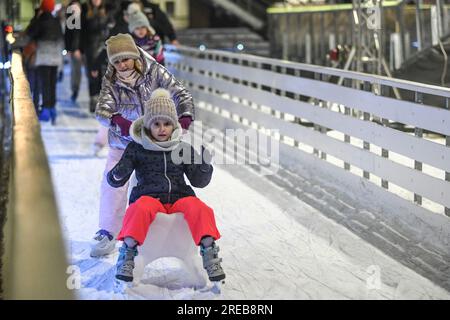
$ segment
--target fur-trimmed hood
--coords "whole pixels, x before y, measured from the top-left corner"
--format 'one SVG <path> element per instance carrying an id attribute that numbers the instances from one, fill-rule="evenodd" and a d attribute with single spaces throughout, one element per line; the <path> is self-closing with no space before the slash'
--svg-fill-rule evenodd
<path id="1" fill-rule="evenodd" d="M 168 141 L 162 142 L 152 141 L 145 131 L 149 131 L 144 127 L 143 116 L 133 122 L 130 128 L 130 135 L 135 142 L 143 146 L 143 148 L 148 150 L 155 151 L 171 151 L 178 147 L 181 141 L 182 135 L 182 131 L 180 126 L 178 122 L 177 122 L 171 137 Z"/>

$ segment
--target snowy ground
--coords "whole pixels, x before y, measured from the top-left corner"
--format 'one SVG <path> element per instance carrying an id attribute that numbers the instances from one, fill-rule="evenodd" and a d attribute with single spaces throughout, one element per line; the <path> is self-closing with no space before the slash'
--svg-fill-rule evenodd
<path id="1" fill-rule="evenodd" d="M 270 197 L 254 190 L 244 183 L 246 175 L 238 179 L 223 168 L 217 166 L 212 181 L 208 188 L 196 190 L 197 194 L 215 210 L 216 218 L 222 237 L 219 242 L 223 264 L 227 277 L 220 294 L 207 290 L 195 290 L 191 288 L 183 288 L 185 273 L 178 260 L 167 258 L 158 260 L 148 266 L 146 276 L 138 281 L 131 287 L 121 291 L 114 288 L 114 267 L 118 252 L 104 259 L 93 259 L 89 257 L 89 241 L 97 229 L 100 181 L 105 162 L 106 149 L 97 158 L 92 155 L 91 147 L 98 125 L 87 109 L 87 86 L 84 77 L 78 107 L 70 104 L 69 75 L 67 71 L 63 82 L 58 89 L 58 109 L 60 116 L 55 127 L 43 123 L 42 132 L 51 168 L 67 249 L 69 263 L 81 271 L 82 286 L 76 293 L 79 299 L 450 299 L 449 293 L 386 255 L 341 226 L 270 182 L 261 179 L 260 184 L 272 193 Z"/>

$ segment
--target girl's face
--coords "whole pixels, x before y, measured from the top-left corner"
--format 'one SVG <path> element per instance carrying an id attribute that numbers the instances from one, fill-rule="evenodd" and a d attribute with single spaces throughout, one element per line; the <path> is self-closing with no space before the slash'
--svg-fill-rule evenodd
<path id="1" fill-rule="evenodd" d="M 145 27 L 140 27 L 136 28 L 133 32 L 136 37 L 139 38 L 145 38 L 143 37 L 147 36 L 148 31 L 147 27 L 143 26 Z"/>
<path id="2" fill-rule="evenodd" d="M 121 72 L 133 69 L 134 67 L 134 59 L 126 58 L 128 59 L 124 59 L 115 61 L 113 65 L 116 70 L 117 71 Z"/>
<path id="3" fill-rule="evenodd" d="M 157 120 L 152 123 L 150 127 L 150 131 L 152 136 L 155 140 L 160 142 L 167 141 L 169 140 L 174 130 L 174 126 L 170 121 L 164 120 Z"/>

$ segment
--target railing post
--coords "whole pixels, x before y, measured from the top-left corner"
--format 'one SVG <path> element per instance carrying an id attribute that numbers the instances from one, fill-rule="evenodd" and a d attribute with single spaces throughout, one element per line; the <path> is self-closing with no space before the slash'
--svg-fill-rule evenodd
<path id="1" fill-rule="evenodd" d="M 312 44 L 310 32 L 305 35 L 305 63 L 310 64 L 312 63 Z"/>
<path id="2" fill-rule="evenodd" d="M 389 158 L 389 150 L 387 149 L 382 148 L 381 152 L 381 156 L 384 158 L 390 159 Z M 389 189 L 389 184 L 388 180 L 383 179 L 382 178 L 381 183 L 382 188 Z M 389 120 L 382 117 L 381 122 L 384 127 L 388 127 L 389 125 Z M 380 95 L 383 96 L 384 96 L 384 91 L 386 90 L 385 86 L 381 85 L 380 84 L 379 91 Z"/>
<path id="3" fill-rule="evenodd" d="M 450 110 L 450 98 L 446 98 L 445 102 L 445 106 L 447 110 Z M 450 183 L 450 172 L 445 172 L 445 180 Z M 450 136 L 447 135 L 446 138 L 446 146 L 450 148 Z M 445 215 L 450 217 L 450 208 L 446 207 L 445 208 Z"/>
<path id="4" fill-rule="evenodd" d="M 423 94 L 419 92 L 415 91 L 415 102 L 421 104 L 423 103 Z M 423 129 L 415 127 L 414 132 L 416 137 L 422 138 L 423 136 Z M 415 193 L 414 194 L 414 202 L 420 205 L 422 205 L 422 196 Z M 421 162 L 414 160 L 414 166 L 415 170 L 422 171 L 422 162 Z"/>
<path id="5" fill-rule="evenodd" d="M 255 109 L 259 111 L 262 111 L 260 105 L 252 102 L 251 103 L 255 105 Z M 256 68 L 260 70 L 262 69 L 262 63 L 258 62 L 256 62 Z M 262 126 L 258 123 L 256 123 L 256 128 L 258 132 L 261 130 Z M 262 90 L 262 87 L 260 83 L 256 83 L 256 89 L 261 90 Z"/>
<path id="6" fill-rule="evenodd" d="M 284 113 L 280 111 L 279 114 L 280 119 L 285 120 L 285 115 Z M 286 74 L 287 70 L 286 67 L 281 67 L 281 72 L 282 74 Z M 285 97 L 286 95 L 286 91 L 282 90 L 280 92 L 280 96 Z M 284 137 L 283 135 L 280 135 L 280 142 L 283 141 Z"/>
<path id="7" fill-rule="evenodd" d="M 351 117 L 351 113 L 352 113 L 350 108 L 346 106 L 344 106 L 344 114 L 349 117 Z M 352 83 L 352 80 L 348 78 L 345 78 L 344 81 L 344 85 L 347 87 L 351 87 Z M 349 135 L 345 134 L 344 135 L 344 142 L 351 144 L 351 138 Z M 351 168 L 349 163 L 345 162 L 344 163 L 344 169 L 348 171 L 350 171 Z"/>
<path id="8" fill-rule="evenodd" d="M 363 86 L 363 90 L 366 91 L 371 91 L 371 86 L 369 82 L 368 81 L 364 81 Z M 363 141 L 363 147 L 365 150 L 370 151 L 370 143 L 366 141 Z M 370 121 L 370 113 L 364 112 L 363 115 L 363 120 L 366 121 Z M 369 179 L 370 179 L 370 173 L 367 171 L 363 171 L 363 174 L 364 178 Z"/>

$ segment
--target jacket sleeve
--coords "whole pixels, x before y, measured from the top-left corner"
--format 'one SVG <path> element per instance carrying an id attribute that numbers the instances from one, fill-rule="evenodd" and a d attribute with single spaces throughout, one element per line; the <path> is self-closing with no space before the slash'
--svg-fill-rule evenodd
<path id="1" fill-rule="evenodd" d="M 116 101 L 117 101 L 115 96 L 114 91 L 110 82 L 106 77 L 103 77 L 102 86 L 98 99 L 98 101 L 95 112 L 97 120 L 104 126 L 109 127 L 111 126 L 111 119 L 114 114 L 117 114 L 118 109 Z"/>
<path id="2" fill-rule="evenodd" d="M 190 163 L 184 165 L 184 172 L 189 180 L 193 187 L 201 188 L 206 187 L 209 183 L 211 179 L 213 171 L 213 166 L 205 159 L 211 159 L 211 154 L 202 145 L 202 156 L 197 153 L 191 145 L 191 159 Z M 194 159 L 201 159 L 201 163 L 196 164 Z"/>
<path id="3" fill-rule="evenodd" d="M 108 172 L 107 177 L 107 181 L 109 185 L 115 188 L 122 187 L 129 179 L 135 167 L 135 155 L 136 157 L 135 143 L 130 143 L 125 150 L 121 158 L 117 164 Z"/>
<path id="4" fill-rule="evenodd" d="M 39 17 L 34 17 L 31 21 L 29 25 L 26 30 L 26 34 L 33 40 L 37 40 L 41 35 L 42 31 L 42 24 L 39 19 Z"/>
<path id="5" fill-rule="evenodd" d="M 193 99 L 191 94 L 165 67 L 155 62 L 153 64 L 153 68 L 157 68 L 158 83 L 159 87 L 161 87 L 169 91 L 177 107 L 177 111 L 178 117 L 185 116 L 191 116 L 194 121 L 195 117 L 195 113 Z"/>

